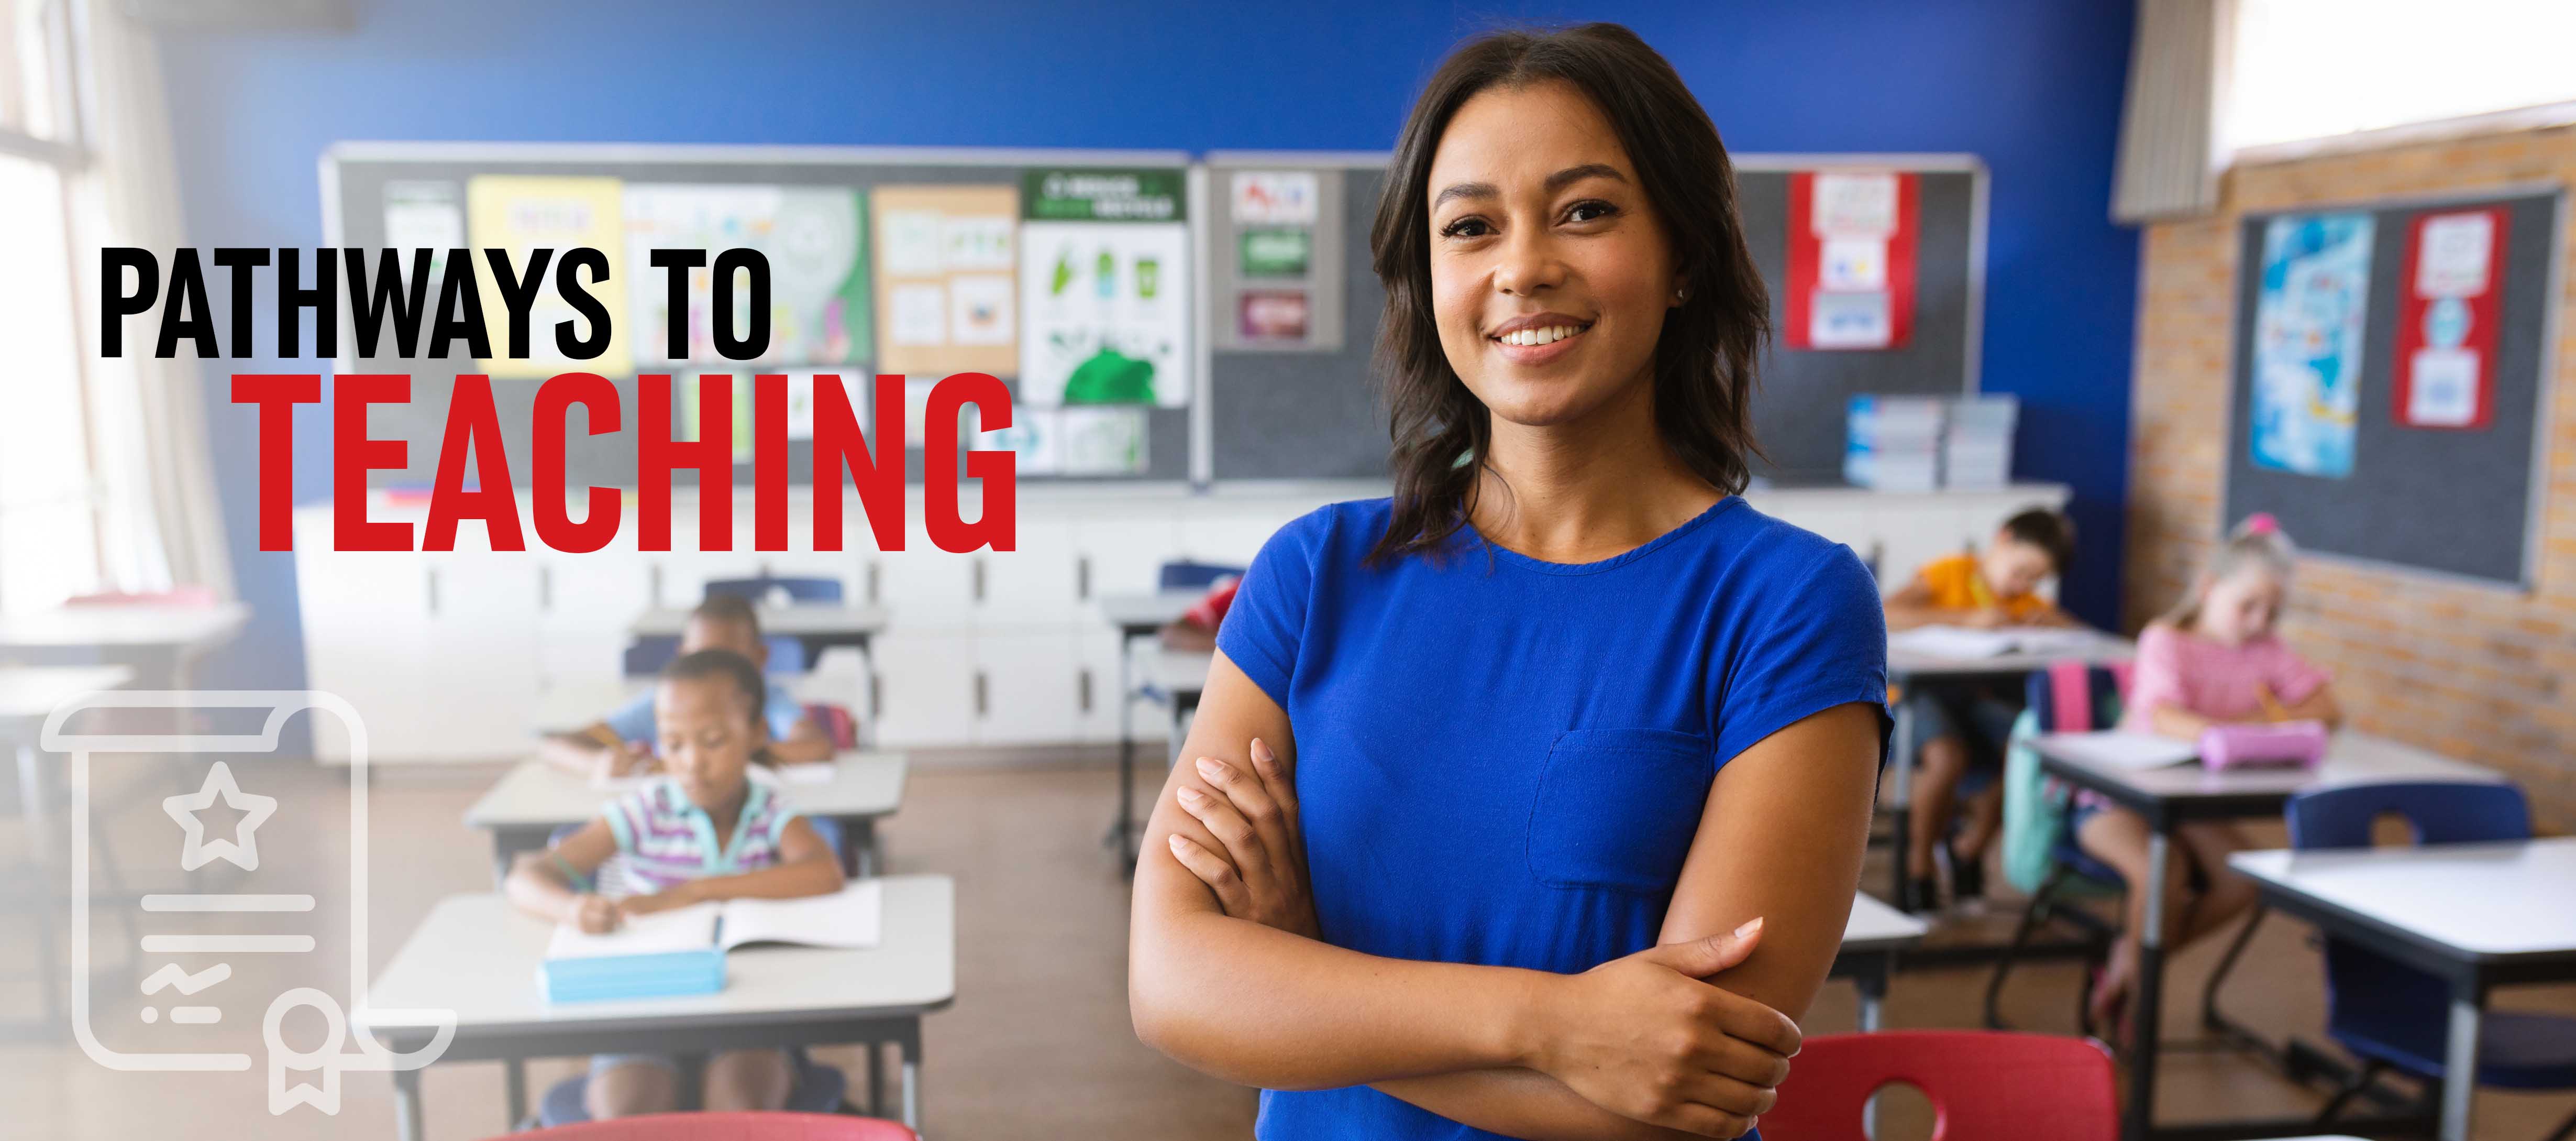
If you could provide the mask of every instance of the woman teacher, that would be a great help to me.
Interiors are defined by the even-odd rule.
[[[1798,1047],[1797,1025],[1834,959],[1858,876],[1885,733],[1884,620],[1871,578],[1848,549],[1758,513],[1740,498],[1756,448],[1747,415],[1769,304],[1737,219],[1730,162],[1709,119],[1665,60],[1623,27],[1598,23],[1556,32],[1492,34],[1463,46],[1434,74],[1402,132],[1371,238],[1388,299],[1379,345],[1394,438],[1392,499],[1334,504],[1287,525],[1262,548],[1225,623],[1194,727],[1152,814],[1136,873],[1130,1003],[1143,1040],[1203,1072],[1265,1088],[1257,1134],[1266,1139],[1736,1137],[1751,1131]]]

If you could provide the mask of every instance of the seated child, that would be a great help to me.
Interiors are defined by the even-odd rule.
[[[2220,549],[2179,607],[2141,632],[2121,729],[2195,739],[2212,724],[2314,719],[2332,725],[2341,718],[2325,673],[2299,656],[2275,635],[2292,573],[2295,550],[2268,514],[2250,517]],[[2118,1025],[2137,979],[2146,905],[2150,830],[2144,819],[2093,794],[2079,796],[2070,815],[2070,829],[2085,852],[2119,871],[2127,882],[2127,926],[2089,1000],[2098,1025],[2129,1038]],[[2204,822],[2179,825],[2167,878],[2165,945],[2170,952],[2220,929],[2256,902],[2253,886],[2227,866],[2227,856],[2245,846],[2234,827]]]
[[[783,804],[774,786],[747,780],[748,767],[768,746],[768,727],[760,713],[766,686],[756,665],[729,650],[704,650],[680,656],[664,673],[653,696],[666,774],[619,798],[604,813],[545,853],[522,854],[504,883],[509,899],[531,914],[596,933],[614,930],[624,919],[703,901],[743,897],[788,898],[831,893],[843,885],[840,863],[812,825]],[[595,1056],[585,1094],[593,1119],[671,1111],[678,1105],[678,1063],[665,1055],[636,1053]],[[778,1110],[787,1103],[794,1069],[781,1049],[742,1049],[715,1054],[705,1066],[702,1106],[711,1111]]]
[[[548,734],[540,745],[540,755],[557,766],[588,775],[614,777],[655,770],[654,696],[646,692],[580,732]],[[749,602],[735,595],[710,596],[694,611],[683,629],[680,654],[712,649],[730,650],[762,668],[768,655],[756,612]],[[769,764],[796,764],[830,760],[835,752],[828,734],[814,722],[784,686],[767,681],[761,709],[772,743],[767,755]]]
[[[1983,895],[1983,860],[2001,825],[2000,770],[2003,750],[2024,701],[2020,685],[1990,680],[1917,681],[1903,694],[1921,749],[1911,805],[1909,850],[1903,855],[1914,898],[1928,905],[1935,897],[1936,851],[1952,827],[1962,784],[1974,773],[1983,786],[1968,798],[1967,823],[1946,849],[1955,901],[1975,900]],[[2032,508],[2008,518],[1982,549],[1934,560],[1885,603],[1891,631],[1938,623],[1989,629],[2012,625],[2074,626],[2078,622],[2035,592],[2047,579],[2064,574],[2074,553],[2073,524],[2058,511]]]

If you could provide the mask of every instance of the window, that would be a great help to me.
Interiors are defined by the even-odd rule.
[[[2576,42],[2576,4],[2557,0],[2237,0],[2224,128],[2229,150],[2281,156],[2337,147],[2362,133],[2443,124],[2448,131],[2479,128],[2478,118],[2493,116],[2498,127],[2576,121],[2576,68],[2568,64],[2568,45]]]
[[[0,229],[0,249],[0,313],[11,314],[11,407],[0,419],[0,613],[43,609],[100,584],[98,474],[93,455],[82,337],[73,307],[77,281],[71,261],[74,183],[84,162],[71,77],[72,12],[67,0],[0,0]]]

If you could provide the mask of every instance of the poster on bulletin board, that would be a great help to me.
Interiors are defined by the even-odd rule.
[[[2345,478],[2353,470],[2375,223],[2370,213],[2288,215],[2271,220],[2265,228],[2251,370],[2250,450],[2256,466],[2316,477]]]
[[[2500,251],[2507,237],[2509,214],[2502,207],[2425,214],[2414,219],[2408,234],[2392,365],[2394,419],[2402,427],[2429,429],[2480,430],[2491,425],[2500,306]]]
[[[1011,376],[1019,359],[1014,312],[1018,194],[1012,185],[881,185],[873,189],[869,213],[875,237],[878,372],[938,376],[966,371]]]
[[[1035,169],[1024,174],[1021,285],[1020,400],[1034,406],[1120,404],[1186,408],[1191,394],[1189,237],[1182,169]]]
[[[1800,171],[1789,176],[1787,234],[1788,296],[1785,303],[1785,336],[1788,348],[1812,350],[1879,350],[1903,347],[1909,342],[1915,301],[1915,272],[1919,190],[1917,174],[1885,171]]]

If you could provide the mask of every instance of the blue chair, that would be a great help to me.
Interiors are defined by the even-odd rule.
[[[625,675],[631,677],[650,677],[659,674],[678,654],[680,639],[672,636],[652,636],[639,638],[622,652],[622,668]],[[792,636],[770,635],[763,638],[768,654],[764,672],[770,675],[796,675],[804,673],[808,667],[804,642]]]
[[[1983,1018],[1988,1029],[2010,1029],[1999,1014],[2000,995],[2010,971],[2038,932],[2053,921],[2063,920],[2083,932],[2086,964],[2095,968],[2105,961],[2115,929],[2090,911],[2069,904],[2084,897],[2120,896],[2127,888],[2120,872],[2085,854],[2061,819],[2054,835],[2048,838],[2049,870],[2034,890],[2012,936],[2000,954],[1984,995]],[[2016,729],[2040,733],[2088,730],[2115,724],[2121,712],[2118,678],[2111,669],[2062,663],[2028,675],[2025,718]],[[2087,992],[2079,987],[2076,1004],[2079,1026],[2086,1036],[2094,1034]],[[2061,700],[2061,686],[2084,693],[2088,707],[2078,710]],[[2008,760],[2005,796],[2014,797],[2038,791],[2024,789],[2014,777]]]
[[[704,587],[705,596],[731,595],[741,597],[756,603],[763,601],[775,590],[783,590],[793,602],[801,604],[836,604],[842,602],[845,596],[843,583],[835,577],[785,577],[765,575],[751,578],[709,580]]]
[[[2364,1061],[2363,1067],[2326,1106],[2316,1120],[2326,1122],[2392,1068],[2436,1089],[2451,1076],[2444,1073],[2450,990],[2441,979],[2348,941],[2328,938],[2325,942],[2329,1037]],[[2331,788],[2301,794],[2288,801],[2287,816],[2292,848],[2306,850],[2370,847],[2374,822],[2391,814],[2406,821],[2414,845],[2524,840],[2531,836],[2527,802],[2517,786],[2499,783],[2408,782]],[[2576,1017],[2491,1010],[2483,1019],[2478,1083],[2499,1088],[2550,1091],[2576,1090]],[[2576,1115],[2549,1134],[2550,1141],[2576,1136]]]
[[[1203,589],[1213,586],[1219,579],[1229,575],[1242,575],[1247,568],[1240,566],[1177,560],[1161,564],[1157,589],[1164,591]]]

